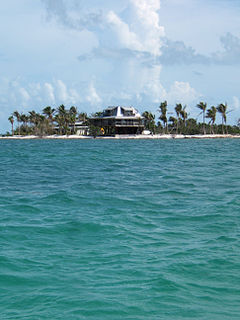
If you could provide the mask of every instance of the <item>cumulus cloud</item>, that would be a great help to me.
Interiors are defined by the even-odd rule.
[[[96,88],[95,88],[93,83],[90,83],[88,91],[88,96],[87,94],[86,100],[92,105],[96,105],[100,103],[102,101],[100,97],[97,93]]]
[[[171,104],[180,103],[186,104],[191,103],[194,101],[195,101],[201,97],[201,94],[199,93],[193,88],[191,86],[188,82],[175,81],[174,83],[167,94],[167,98],[168,100]]]
[[[194,48],[184,45],[186,44],[182,41],[173,41],[167,38],[165,38],[163,42],[162,50],[162,54],[160,58],[159,57],[159,62],[164,65],[168,65],[197,64],[209,64],[211,61],[210,57],[205,56],[197,53]]]
[[[239,110],[240,108],[240,101],[238,97],[234,96],[233,98],[233,102],[232,106],[234,110]]]
[[[52,84],[46,82],[45,84],[44,82],[44,91],[46,99],[47,100],[49,101],[49,104],[55,104],[55,98],[54,89]]]
[[[79,62],[91,65],[93,61],[102,60],[106,69],[96,66],[96,73],[92,74],[98,87],[98,93],[92,81],[89,85],[84,99],[92,105],[96,105],[103,101],[108,104],[119,100],[127,102],[148,103],[158,103],[162,100],[168,99],[172,103],[179,101],[186,103],[192,102],[200,96],[194,88],[187,82],[175,81],[168,91],[162,84],[161,73],[162,65],[208,63],[210,58],[199,54],[191,47],[186,46],[182,41],[172,41],[165,36],[164,28],[160,23],[159,15],[160,5],[160,0],[124,0],[118,8],[113,2],[99,1],[94,1],[94,6],[86,4],[83,6],[81,1],[77,2],[72,0],[62,0],[58,2],[51,0],[42,0],[46,5],[49,16],[56,19],[58,23],[74,29],[88,28],[98,39],[98,45],[89,54],[78,56]],[[59,82],[61,100],[66,101],[66,88]],[[85,21],[89,18],[89,26]],[[91,18],[97,15],[96,20]]]
[[[67,90],[67,86],[65,84],[62,80],[57,80],[56,82],[57,92],[59,97],[62,102],[63,100],[63,103],[66,103],[67,102],[69,98]]]
[[[236,64],[240,64],[240,38],[230,33],[228,33],[220,37],[220,39],[222,46],[224,50],[220,52],[217,52],[212,55],[212,60],[217,63],[227,65]]]
[[[60,104],[65,104],[69,106],[75,104],[80,104],[81,102],[80,96],[75,88],[68,88],[66,84],[61,80],[54,80],[50,83],[51,82],[37,83],[24,83],[24,81],[16,80],[12,80],[6,81],[1,80],[1,96],[0,102],[4,105],[8,106],[11,110],[17,108],[21,111],[29,110],[29,108],[42,108],[46,105],[52,105],[56,106]]]
[[[107,20],[108,22],[112,27],[118,37],[120,47],[123,47],[127,49],[139,51],[143,51],[143,46],[139,40],[138,40],[137,36],[134,32],[130,31],[129,25],[123,21],[112,11],[110,11],[107,15]]]
[[[127,0],[123,1],[122,9],[116,12],[116,5],[111,2],[107,3],[101,0],[94,2],[94,5],[84,5],[72,0],[61,0],[57,1],[53,0],[42,0],[47,10],[48,17],[56,19],[58,23],[70,28],[79,29],[87,29],[95,33],[99,40],[99,47],[103,48],[105,47],[125,49],[130,49],[136,51],[148,52],[154,55],[160,55],[161,39],[164,35],[164,28],[159,23],[159,17],[158,12],[160,8],[160,0]],[[114,41],[111,41],[113,35],[115,35]]]
[[[167,38],[163,38],[163,44],[161,48],[162,54],[159,58],[158,62],[164,65],[187,65],[200,64],[204,65],[208,64],[217,65],[235,65],[240,64],[240,38],[230,33],[228,33],[220,37],[220,42],[222,47],[221,51],[214,52],[208,56],[201,54],[197,53],[195,49],[190,46],[186,46],[186,44],[182,41],[173,41]]]
[[[81,1],[69,0],[41,0],[45,6],[47,14],[47,19],[56,19],[58,23],[63,25],[71,29],[75,29],[80,30],[87,29],[91,30],[97,25],[101,24],[103,20],[103,15],[101,9],[101,5],[100,8],[93,6],[91,10],[85,9],[86,6],[83,5]]]
[[[144,47],[144,51],[146,51],[156,56],[161,54],[161,40],[165,34],[163,26],[160,26],[158,11],[160,10],[160,0],[130,0],[135,9],[137,20],[133,27],[137,32],[142,43]]]
[[[30,100],[30,96],[28,92],[25,88],[19,88],[19,93],[22,99],[22,102],[25,106],[26,102],[28,102]]]
[[[155,103],[159,103],[159,101],[164,101],[167,97],[167,93],[165,89],[163,87],[161,83],[161,66],[157,65],[155,66],[154,66],[150,69],[146,69],[145,75],[144,77],[143,92],[146,97],[151,97],[151,101]]]

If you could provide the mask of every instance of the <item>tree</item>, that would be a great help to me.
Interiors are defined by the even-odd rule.
[[[35,111],[33,110],[28,112],[29,116],[29,120],[30,124],[34,125],[33,126],[33,132],[36,136],[37,132],[36,133],[37,129],[37,115]]]
[[[221,115],[222,121],[222,134],[224,134],[225,133],[224,128],[224,122],[226,126],[226,115],[227,107],[227,103],[223,104],[222,103],[218,105],[217,110]]]
[[[55,119],[58,124],[60,134],[62,135],[64,130],[66,131],[67,117],[67,110],[66,110],[64,105],[63,104],[59,106],[57,110],[58,114],[56,115]]]
[[[217,110],[213,105],[211,108],[207,110],[207,114],[206,117],[210,119],[209,123],[211,126],[211,131],[213,135],[214,133],[213,126],[214,126],[216,119],[216,114]]]
[[[148,111],[146,111],[142,113],[142,115],[144,118],[144,122],[146,129],[150,131],[151,133],[155,133],[155,115],[154,115],[150,112]]]
[[[14,127],[13,129],[14,121],[14,117],[12,116],[11,115],[8,119],[8,120],[11,124],[12,128],[12,137],[14,134]]]
[[[160,104],[158,112],[159,111],[161,113],[159,118],[163,123],[165,133],[168,133],[168,128],[167,113],[167,101],[165,101]]]
[[[21,114],[20,116],[20,120],[23,124],[22,128],[23,130],[23,134],[26,134],[28,130],[27,124],[29,120],[28,116],[24,114]]]
[[[54,121],[54,117],[55,109],[54,109],[50,106],[45,107],[42,111],[42,112],[47,118],[47,123],[45,120],[47,127],[47,133],[48,133],[52,134],[53,132],[54,127],[53,123]]]
[[[73,124],[73,132],[75,135],[75,125],[77,117],[77,108],[73,106],[72,106],[69,111],[70,115],[70,123]]]
[[[88,118],[87,113],[81,112],[80,114],[79,112],[78,119],[78,120],[83,122],[83,125],[87,120]]]
[[[20,113],[18,111],[14,111],[13,114],[13,115],[16,119],[18,123],[18,135],[20,135],[20,121],[21,121],[20,117]]]
[[[201,113],[203,116],[203,134],[206,134],[205,119],[205,114],[207,107],[207,103],[201,102],[198,104],[197,105],[197,106],[201,111],[200,115]]]
[[[181,109],[180,114],[182,118],[184,125],[185,128],[186,126],[186,122],[188,115],[186,111],[186,107],[185,105],[183,109],[182,107],[182,111]]]
[[[48,125],[48,121],[45,117],[44,115],[37,113],[36,114],[36,124],[37,134],[41,136],[45,134],[47,130]]]
[[[182,104],[178,103],[180,104],[176,104],[175,110],[177,117],[177,125],[176,132],[178,135],[178,131],[180,119],[180,115],[183,108],[182,109]]]
[[[48,106],[44,108],[42,112],[43,112],[44,116],[45,114],[49,120],[50,123],[53,123],[54,118],[53,117],[55,111],[56,110],[50,107],[52,106]]]
[[[171,122],[172,130],[169,132],[171,133],[173,129],[177,127],[177,122],[178,122],[177,118],[176,118],[172,116],[169,117],[169,122]]]

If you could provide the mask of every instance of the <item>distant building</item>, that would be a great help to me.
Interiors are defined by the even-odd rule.
[[[70,124],[69,126],[71,130],[73,134],[74,132],[74,128],[75,130],[76,135],[88,135],[89,133],[89,129],[87,125],[82,121],[77,121],[79,122],[75,122],[74,126],[73,124]]]
[[[78,121],[74,123],[69,123],[68,125],[69,131],[68,129],[68,134],[73,134],[87,136],[85,135],[89,135],[89,127],[85,124],[86,123],[82,121]],[[60,130],[58,123],[54,128],[54,132],[57,134],[67,134],[65,127]]]
[[[94,117],[89,119],[90,124],[96,127],[103,128],[105,134],[141,134],[144,129],[143,117],[139,113],[136,109],[132,107],[115,106],[113,107],[109,107],[102,112],[98,115]]]

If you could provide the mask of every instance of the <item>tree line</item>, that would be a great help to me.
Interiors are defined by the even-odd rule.
[[[227,125],[227,114],[230,112],[226,103],[225,104],[221,103],[217,107],[213,106],[208,109],[206,102],[199,102],[196,106],[200,112],[198,116],[202,115],[202,122],[198,122],[197,119],[191,118],[190,119],[185,107],[180,103],[176,104],[173,112],[169,112],[167,101],[165,101],[160,103],[158,110],[159,116],[157,119],[153,113],[149,111],[145,111],[142,113],[145,129],[149,130],[152,134],[160,133],[161,134],[207,134],[219,134],[221,133],[240,134],[240,118],[237,125],[231,126]],[[61,105],[55,109],[50,106],[45,107],[40,114],[33,110],[26,114],[15,111],[12,114],[8,119],[11,124],[12,130],[12,135],[35,135],[40,136],[56,134],[76,134],[75,123],[80,122],[84,125],[89,126],[91,132],[91,125],[88,119],[92,116],[97,116],[102,113],[96,113],[90,116],[89,116],[84,112],[78,112],[77,108],[73,105],[69,110],[63,105]],[[217,113],[219,113],[221,117],[221,125],[216,124]],[[14,123],[16,124],[14,129]]]
[[[233,110],[228,110],[227,103],[223,104],[223,102],[216,107],[212,105],[208,110],[206,102],[199,102],[196,106],[200,112],[197,118],[202,114],[202,122],[198,122],[197,119],[189,118],[189,115],[186,110],[186,105],[184,106],[180,103],[176,104],[173,112],[168,112],[168,106],[167,101],[163,101],[160,105],[157,111],[160,113],[157,124],[156,124],[155,120],[155,116],[153,113],[146,111],[143,114],[145,121],[145,127],[152,133],[191,134],[189,135],[200,134],[240,134],[240,118],[237,124],[233,126],[227,125],[227,114]],[[221,118],[221,125],[216,124],[217,113],[219,113]],[[206,123],[206,118],[208,120]]]
[[[15,111],[12,114],[8,119],[11,124],[12,130],[12,135],[35,135],[39,136],[57,134],[75,134],[75,125],[77,121],[81,121],[83,124],[87,124],[88,115],[84,112],[78,112],[77,107],[73,106],[68,110],[64,105],[60,105],[56,110],[50,106],[45,107],[42,111],[42,113],[39,113],[34,110],[30,111],[26,114]],[[14,130],[14,122],[18,123]]]

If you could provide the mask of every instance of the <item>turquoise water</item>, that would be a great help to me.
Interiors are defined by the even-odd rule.
[[[125,319],[168,319],[174,320],[187,319],[240,319],[240,140],[219,140],[109,141],[98,140],[82,141],[0,141],[0,319],[102,319],[106,320]]]

